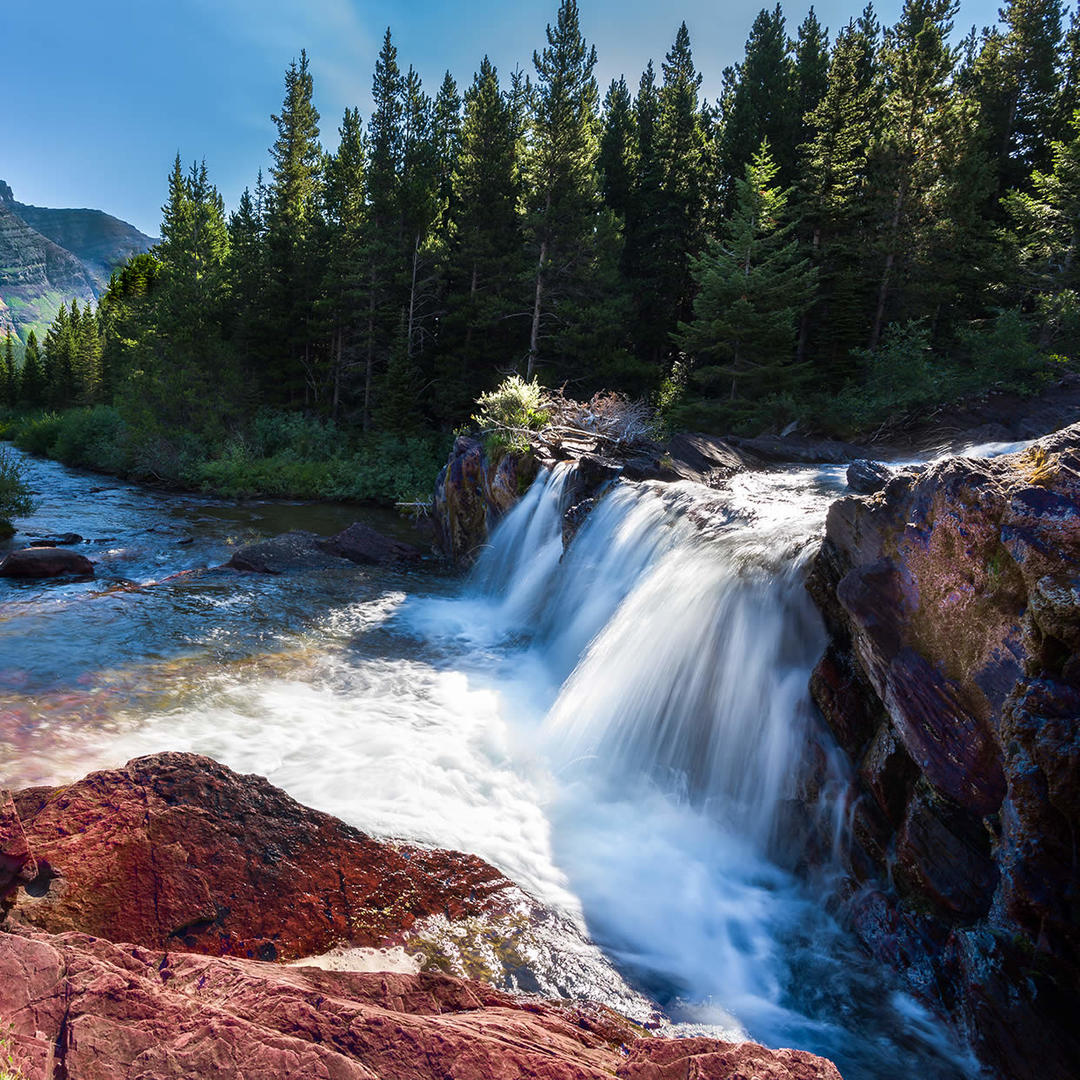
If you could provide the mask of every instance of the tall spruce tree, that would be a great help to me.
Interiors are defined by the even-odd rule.
[[[265,394],[295,404],[312,399],[321,383],[319,349],[312,317],[313,304],[322,275],[318,260],[318,220],[323,156],[319,141],[319,114],[313,102],[313,81],[306,52],[302,50],[299,62],[293,61],[286,72],[284,97],[280,113],[272,117],[278,135],[271,149],[271,168],[266,203],[266,300],[264,312],[269,321],[266,347],[276,349],[266,371]]]
[[[451,234],[448,276],[449,294],[441,341],[436,414],[446,423],[466,414],[479,392],[492,388],[500,367],[506,368],[519,355],[526,334],[517,287],[523,271],[520,215],[521,181],[518,128],[512,95],[501,92],[497,70],[485,56],[466,95],[460,147],[453,179],[455,199],[451,209]]]
[[[20,404],[31,408],[43,406],[46,401],[46,387],[39,346],[35,331],[31,330],[28,334],[25,349],[23,365],[21,370],[18,397]]]
[[[14,333],[10,331],[5,336],[5,342],[2,361],[0,365],[0,403],[14,408],[18,401],[19,380],[14,357]]]
[[[919,315],[904,306],[904,290],[936,224],[932,206],[942,180],[941,166],[956,118],[951,78],[957,54],[948,43],[958,0],[906,0],[898,23],[887,32],[882,54],[884,77],[883,113],[875,145],[877,172],[875,180],[887,194],[877,226],[878,249],[877,298],[869,338],[869,349],[875,349],[888,318],[904,319]]]
[[[803,370],[795,362],[796,330],[799,318],[812,302],[817,273],[800,251],[794,222],[786,219],[790,193],[776,185],[779,169],[764,142],[737,184],[736,206],[721,235],[693,263],[693,274],[699,290],[694,302],[692,319],[680,325],[675,340],[693,362],[691,377],[694,388],[706,398],[725,396],[729,402],[722,415],[736,422],[747,413],[745,406],[797,388]]]
[[[557,314],[559,307],[580,290],[590,269],[596,241],[596,221],[599,204],[596,164],[598,153],[598,87],[593,73],[597,59],[595,49],[582,37],[576,0],[562,0],[554,24],[547,27],[547,46],[533,57],[537,75],[536,99],[529,163],[529,192],[528,239],[535,263],[532,286],[532,316],[526,366],[527,378],[532,379],[546,342],[570,328]],[[557,358],[562,350],[556,341],[546,349]]]
[[[725,95],[722,119],[722,135],[719,151],[721,162],[720,170],[725,186],[722,202],[725,209],[733,208],[739,180],[763,141],[768,141],[774,160],[778,163],[782,183],[790,186],[795,176],[799,122],[794,86],[793,59],[782,8],[778,3],[772,10],[762,9],[754,21],[746,44],[744,60],[730,77],[731,83]]]
[[[698,97],[701,80],[693,62],[688,29],[683,22],[662,66],[663,82],[658,92],[655,131],[655,163],[658,184],[640,226],[644,234],[650,261],[641,268],[648,283],[637,331],[638,352],[659,371],[670,365],[671,335],[680,321],[689,318],[693,290],[689,259],[704,246],[704,195],[702,189],[704,139]]]
[[[607,206],[617,214],[626,218],[632,194],[636,166],[635,141],[636,134],[632,99],[624,77],[612,81],[605,96],[603,110],[603,131],[600,142],[598,160],[603,198]]]
[[[397,60],[397,50],[388,27],[376,64],[372,92],[374,107],[368,125],[368,214],[362,253],[365,281],[361,303],[364,310],[361,334],[361,348],[364,366],[364,380],[361,407],[363,429],[369,431],[373,419],[376,383],[387,367],[395,336],[400,330],[400,286],[402,271],[402,227],[400,213],[400,183],[404,146],[404,82]]]
[[[825,95],[805,119],[810,139],[804,144],[798,196],[800,214],[811,257],[820,274],[819,303],[801,326],[801,354],[813,353],[817,370],[827,385],[838,387],[855,371],[850,350],[864,344],[869,333],[873,275],[865,240],[872,218],[871,147],[879,110],[879,90],[875,58],[878,44],[876,23],[866,19],[850,22],[837,37],[830,62]]]

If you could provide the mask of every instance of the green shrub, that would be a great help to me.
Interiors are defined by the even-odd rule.
[[[0,537],[10,536],[14,530],[10,523],[13,517],[31,513],[35,507],[26,483],[23,467],[5,448],[0,447]]]
[[[524,450],[529,446],[525,432],[542,430],[550,420],[549,413],[544,406],[545,391],[535,379],[530,382],[515,374],[507,378],[493,391],[483,394],[477,401],[477,410],[472,419],[485,435],[489,450],[508,449]]]
[[[46,412],[29,417],[23,421],[16,431],[14,441],[19,448],[38,455],[48,456],[57,434],[60,422],[60,416],[52,412]]]

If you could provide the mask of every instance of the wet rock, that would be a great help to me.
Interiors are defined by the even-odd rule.
[[[705,1039],[672,1040],[648,1038],[609,1010],[506,995],[483,985],[436,974],[348,973],[121,946],[75,934],[57,936],[0,933],[0,1014],[14,1023],[14,1060],[27,1080],[146,1080],[212,1076],[219,1080],[269,1080],[281,1077],[320,1077],[347,1080],[389,1078],[477,1080],[611,1080],[683,1080],[688,1077],[756,1077],[760,1080],[841,1080],[833,1064],[807,1053]]]
[[[59,933],[73,930],[153,948],[179,948],[211,954],[285,960],[324,952],[341,942],[373,947],[411,928],[417,919],[436,914],[465,918],[491,910],[510,883],[489,865],[474,856],[378,842],[326,815],[302,806],[258,776],[240,776],[210,759],[188,754],[163,754],[134,760],[121,769],[95,773],[68,787],[15,792],[13,802],[21,827],[4,846],[4,858],[15,863],[31,852],[38,869],[33,880],[3,901],[8,922]]]
[[[888,467],[874,461],[863,459],[855,460],[848,468],[846,475],[848,487],[857,494],[864,495],[870,495],[883,490],[891,478],[892,472]]]
[[[487,539],[489,526],[489,507],[486,495],[488,488],[486,475],[489,463],[481,440],[460,435],[455,441],[447,462],[437,479],[432,502],[432,517],[438,546],[445,555],[462,565],[470,564]]]
[[[665,475],[657,478],[688,480],[708,486],[714,485],[748,468],[760,467],[762,459],[754,454],[736,445],[734,441],[700,433],[675,435],[667,445],[667,456],[664,460]]]
[[[68,546],[74,545],[83,542],[83,538],[79,534],[71,532],[45,537],[36,537],[30,540],[30,547],[45,547]]]
[[[356,522],[330,539],[318,542],[318,548],[327,553],[359,564],[389,564],[414,561],[420,558],[420,551],[413,546],[386,536],[368,525]]]
[[[1025,1041],[1020,1018],[1004,1041],[989,1029],[1011,1006],[1004,995],[1025,996],[991,971],[1016,970],[1013,960],[1026,950],[1032,971],[1053,969],[1080,1009],[1080,953],[1075,842],[1080,823],[1080,572],[1080,425],[1074,425],[1022,452],[988,460],[955,458],[893,475],[874,499],[844,498],[830,508],[824,545],[813,566],[808,587],[824,613],[833,641],[814,674],[810,690],[857,770],[859,806],[875,807],[855,815],[850,871],[854,881],[866,881],[869,865],[883,886],[872,917],[853,908],[847,914],[870,949],[895,963],[913,985],[969,1024],[968,1032],[1002,1076],[1035,1077],[1040,1070],[1015,1057],[1023,1044],[1045,1046],[1031,1001],[1018,1011],[1032,1023]],[[1069,1033],[1059,1032],[1053,1049],[1038,1055],[1043,1077],[1075,1075],[1075,1060],[1066,1068],[1061,1050]],[[967,931],[962,960],[952,961],[942,943]],[[905,936],[897,929],[918,910],[919,934]],[[884,716],[865,750],[861,748],[867,720]],[[995,942],[1002,936],[1010,942],[1006,965]]]
[[[834,440],[807,438],[793,435],[789,436],[730,437],[727,441],[740,450],[747,451],[759,459],[771,463],[834,464],[846,464],[856,459],[864,459],[870,457],[865,447]]]
[[[94,564],[84,556],[57,547],[32,547],[11,552],[0,563],[0,577],[32,579],[39,579],[64,576],[88,577],[94,574]]]
[[[234,553],[225,566],[235,570],[274,575],[305,570],[335,568],[343,565],[339,558],[324,551],[321,546],[322,538],[309,531],[295,530],[277,537],[242,547]]]

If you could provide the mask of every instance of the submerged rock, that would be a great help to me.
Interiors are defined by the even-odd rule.
[[[319,541],[317,545],[323,552],[361,564],[389,564],[419,560],[421,553],[417,548],[386,536],[375,529],[360,522],[356,522],[328,540]]]
[[[34,579],[38,579],[71,575],[82,577],[94,575],[94,564],[84,556],[57,547],[31,547],[11,552],[0,563],[0,577]]]
[[[77,533],[72,532],[43,537],[36,537],[30,540],[30,547],[45,547],[68,546],[78,544],[83,542],[83,537]]]
[[[237,550],[225,565],[229,569],[274,575],[297,571],[332,568],[342,565],[340,558],[325,552],[322,547],[323,539],[315,533],[301,530],[294,530],[276,537],[245,546]]]
[[[808,581],[834,637],[810,684],[815,699],[853,763],[864,799],[857,805],[850,870],[859,882],[875,874],[896,887],[885,896],[888,918],[853,911],[853,922],[869,946],[962,1023],[984,1058],[1011,1080],[1047,1080],[1080,1074],[1080,1041],[1068,1016],[1080,1007],[1080,929],[1075,839],[1080,825],[1080,538],[1080,425],[1074,425],[1017,454],[987,460],[953,459],[894,476],[874,499],[844,498],[830,508],[825,541]],[[999,1023],[1008,1012],[1010,1036],[1002,1040]],[[1012,984],[1001,972],[1027,970]]]

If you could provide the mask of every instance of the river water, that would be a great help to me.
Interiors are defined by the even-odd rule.
[[[563,554],[560,513],[566,473],[544,474],[501,526],[468,580],[445,576],[434,561],[406,571],[342,566],[274,577],[215,570],[238,545],[298,527],[329,535],[356,518],[408,538],[408,527],[391,515],[339,506],[224,501],[151,491],[23,456],[39,506],[11,543],[72,530],[89,539],[78,548],[98,564],[93,582],[0,583],[0,787],[63,782],[148,752],[189,749],[268,778],[298,799],[373,833],[476,852],[586,932],[632,987],[663,1009],[672,1030],[745,1038],[822,1053],[836,1061],[847,1080],[952,1079],[975,1075],[969,1060],[940,1027],[832,922],[812,887],[794,878],[780,858],[797,766],[815,721],[805,686],[826,638],[801,582],[829,502],[843,491],[843,469],[823,466],[740,475],[719,492],[680,485],[619,484],[607,494]],[[833,762],[823,787],[821,828],[843,844],[845,771]]]

